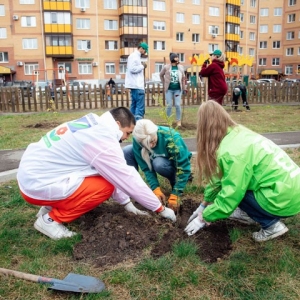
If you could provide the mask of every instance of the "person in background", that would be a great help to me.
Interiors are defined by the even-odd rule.
[[[280,220],[300,213],[300,169],[281,148],[266,138],[234,122],[224,108],[213,101],[208,101],[200,106],[198,113],[197,136],[197,162],[199,169],[199,179],[204,178],[208,184],[204,193],[204,201],[189,219],[189,223],[185,230],[190,235],[194,234],[208,223],[227,218],[232,215],[236,208],[240,209],[261,226],[259,231],[253,233],[253,239],[257,242],[262,242],[273,239],[286,233],[289,228]]]
[[[181,97],[182,93],[186,88],[186,82],[184,70],[183,66],[179,64],[179,58],[178,54],[174,53],[170,53],[170,64],[165,65],[162,69],[160,73],[160,78],[164,86],[165,95],[166,99],[167,106],[166,111],[168,117],[171,117],[173,102],[173,98],[175,99],[176,119],[177,126],[180,127],[181,125]]]
[[[247,101],[247,91],[246,86],[241,82],[243,81],[239,81],[237,86],[234,87],[232,95],[232,104],[234,111],[237,111],[238,107],[238,101],[241,95],[242,98],[243,104],[244,105],[242,106],[246,108],[246,111],[250,111],[250,108]]]
[[[108,84],[106,84],[106,92],[107,100],[110,101],[111,99],[111,86]]]
[[[168,206],[177,212],[179,205],[179,197],[182,193],[188,181],[191,180],[191,167],[190,160],[192,155],[179,133],[173,129],[168,127],[160,126],[155,125],[151,120],[144,119],[137,122],[136,126],[133,132],[133,144],[123,148],[124,155],[128,165],[133,166],[137,171],[139,166],[145,175],[148,183],[156,196],[164,203],[166,198],[160,187],[157,175],[158,174],[168,179],[172,188],[171,194],[168,200]]]
[[[125,78],[125,88],[130,89],[131,99],[131,103],[130,110],[134,115],[136,120],[144,119],[145,109],[145,84],[144,71],[147,66],[146,62],[141,63],[141,56],[148,53],[148,45],[143,42],[138,45],[136,50],[131,54],[129,55],[127,63],[127,68]]]
[[[115,94],[116,85],[114,80],[111,78],[110,79],[107,83],[110,87],[112,91],[113,94]]]
[[[213,100],[222,105],[223,103],[223,99],[226,94],[228,89],[223,70],[225,66],[224,61],[225,61],[225,57],[221,50],[216,50],[210,54],[212,62],[209,66],[209,58],[203,63],[202,68],[199,74],[201,78],[202,77],[208,77],[208,92],[209,100]]]
[[[99,205],[111,197],[124,207],[126,211],[139,215],[144,215],[148,213],[137,209],[130,200],[130,196],[144,207],[159,214],[163,217],[176,221],[174,211],[163,206],[135,169],[127,165],[123,152],[120,146],[120,142],[128,138],[132,132],[136,122],[132,113],[126,107],[117,107],[99,116],[93,113],[88,114],[78,119],[60,125],[43,136],[40,141],[29,145],[22,156],[17,175],[17,179],[22,197],[30,204],[41,206],[34,224],[35,229],[53,239],[67,238],[76,235],[62,224],[71,222]]]

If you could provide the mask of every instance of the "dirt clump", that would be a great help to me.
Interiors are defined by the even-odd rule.
[[[50,129],[55,128],[61,124],[54,122],[43,122],[45,123],[41,123],[31,124],[24,127],[29,128],[44,128],[48,129],[48,128]]]
[[[115,203],[108,201],[104,203],[92,211],[84,215],[76,221],[79,225],[82,236],[82,241],[75,245],[73,252],[73,256],[75,260],[82,260],[97,267],[103,267],[116,264],[125,261],[133,261],[139,259],[146,250],[153,258],[157,258],[169,252],[172,248],[173,244],[183,241],[193,240],[198,247],[198,252],[199,258],[205,262],[210,263],[214,262],[227,256],[232,248],[228,230],[234,225],[227,221],[219,221],[214,223],[200,231],[196,235],[189,237],[184,231],[188,219],[199,204],[190,199],[184,200],[177,218],[177,222],[173,224],[172,222],[161,217],[154,213],[150,217],[140,216],[135,216],[125,211],[123,207]],[[141,209],[144,209],[136,203],[134,204]]]

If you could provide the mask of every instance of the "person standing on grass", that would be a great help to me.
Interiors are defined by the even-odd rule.
[[[234,111],[237,111],[238,105],[238,101],[241,95],[242,98],[243,104],[244,105],[242,106],[246,108],[246,111],[250,111],[250,109],[249,105],[247,101],[247,90],[245,85],[240,81],[239,81],[237,86],[234,87],[232,95],[232,104]]]
[[[197,138],[197,161],[199,169],[199,179],[203,177],[209,183],[205,190],[204,201],[189,219],[189,223],[185,230],[190,235],[194,234],[208,223],[221,219],[228,218],[234,211],[238,207],[262,227],[259,232],[253,232],[253,239],[257,242],[263,242],[282,235],[289,230],[281,220],[300,213],[300,169],[282,149],[271,141],[264,137],[234,122],[224,108],[213,101],[208,101],[200,106],[198,113]]]
[[[179,58],[178,54],[174,53],[170,53],[170,64],[165,65],[162,69],[160,73],[160,78],[164,86],[165,95],[166,99],[167,106],[166,111],[168,117],[171,117],[173,102],[173,97],[175,101],[176,117],[176,122],[178,127],[182,126],[181,125],[181,98],[182,92],[186,89],[184,67],[179,64]]]
[[[120,146],[120,142],[128,138],[132,132],[136,123],[133,115],[126,107],[117,107],[99,116],[92,113],[86,115],[81,118],[60,125],[43,136],[39,142],[30,144],[22,156],[17,175],[20,192],[25,201],[33,205],[42,206],[37,214],[37,219],[34,224],[35,229],[53,239],[72,237],[75,233],[67,229],[62,223],[68,223],[78,218],[82,215],[95,208],[111,197],[119,203],[124,206],[125,210],[136,215],[144,215],[148,213],[137,209],[130,200],[130,196],[147,209],[157,212],[163,217],[176,221],[174,211],[163,206],[135,169],[127,165],[123,152]]]
[[[133,133],[133,144],[123,148],[124,155],[128,165],[133,166],[137,171],[139,166],[145,175],[148,184],[158,198],[163,202],[167,199],[161,190],[157,176],[158,174],[168,179],[172,188],[171,194],[168,200],[168,206],[177,212],[179,205],[179,197],[182,193],[188,181],[192,179],[191,172],[191,167],[190,160],[192,156],[180,134],[172,128],[155,125],[151,120],[143,119],[138,121]]]
[[[215,50],[214,52],[210,54],[212,62],[209,66],[209,59],[205,60],[200,71],[199,76],[208,78],[208,92],[209,100],[213,100],[222,105],[223,103],[223,99],[226,94],[228,89],[227,84],[225,79],[225,75],[223,70],[225,66],[225,57],[223,53],[219,50]]]
[[[148,53],[148,45],[142,41],[133,53],[129,55],[127,63],[127,67],[125,79],[125,88],[130,89],[131,99],[131,103],[130,110],[134,115],[136,120],[144,119],[145,109],[145,84],[144,71],[148,64],[141,62],[141,56]]]

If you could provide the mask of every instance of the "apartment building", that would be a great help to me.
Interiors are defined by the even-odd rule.
[[[0,0],[0,81],[25,80],[33,81],[58,79],[65,76],[67,80],[75,79],[89,82],[93,81],[125,78],[127,57],[141,41],[147,42],[149,46],[149,54],[141,59],[147,61],[146,79],[156,78],[163,65],[169,61],[169,52],[179,53],[181,63],[186,67],[187,72],[194,72],[190,67],[192,62],[200,65],[216,48],[225,52],[227,58],[225,72],[247,74],[254,78],[263,77],[273,77],[278,78],[283,75],[293,78],[300,77],[300,0],[161,0],[56,0]]]

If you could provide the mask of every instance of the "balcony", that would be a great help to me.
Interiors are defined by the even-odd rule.
[[[71,11],[72,7],[71,1],[68,2],[64,1],[44,1],[43,4],[43,10],[58,11]]]
[[[73,51],[73,47],[71,46],[46,46],[46,56],[51,56],[66,57],[73,58],[74,56]]]
[[[72,33],[72,25],[70,24],[44,24],[44,31],[46,34],[57,33]]]

